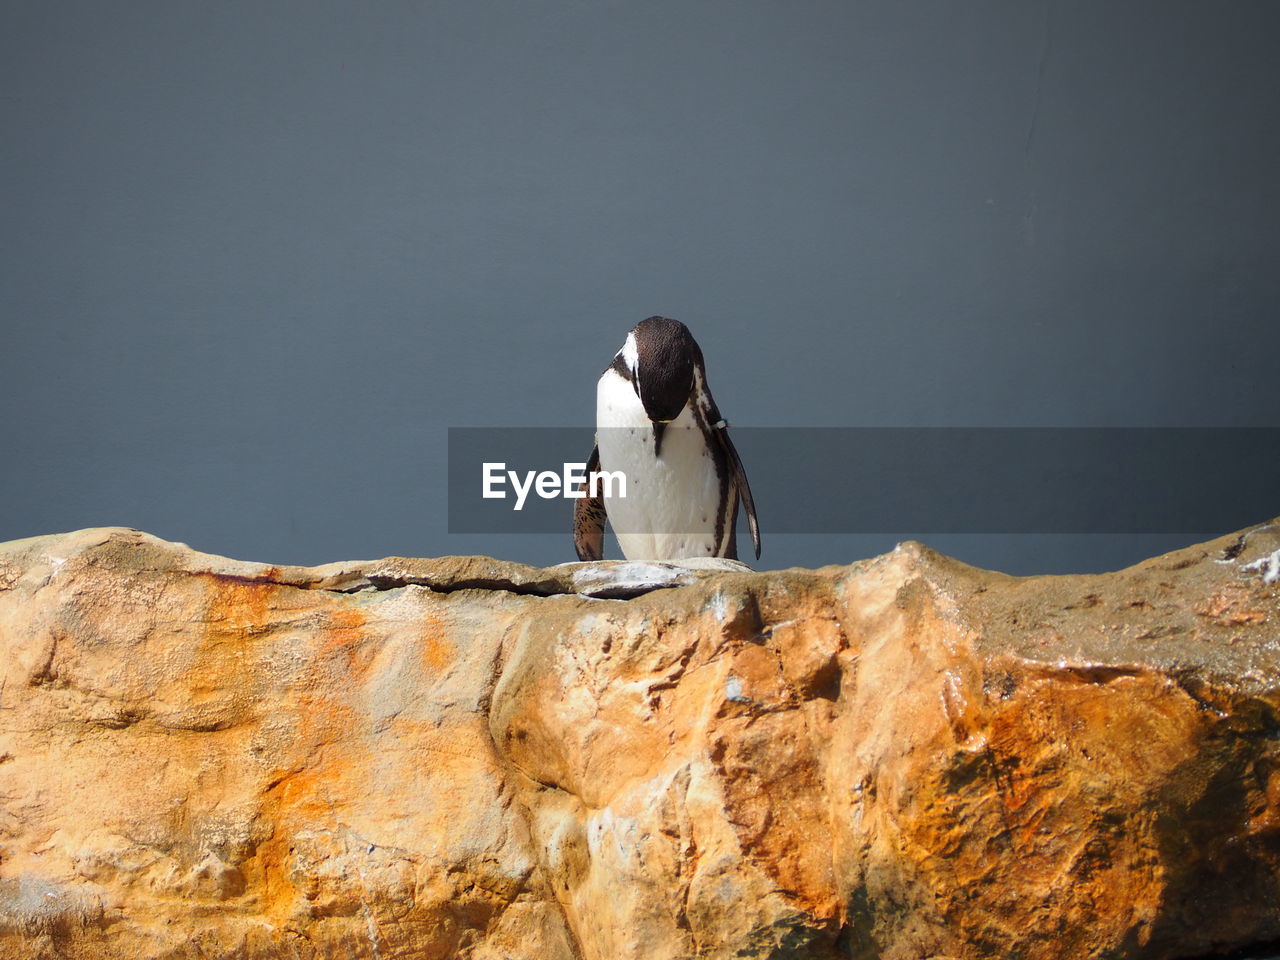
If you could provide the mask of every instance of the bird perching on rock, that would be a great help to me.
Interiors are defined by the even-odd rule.
[[[626,559],[660,561],[707,557],[738,558],[735,531],[739,502],[745,509],[757,560],[760,554],[760,537],[754,503],[743,466],[708,387],[702,352],[686,325],[670,318],[654,316],[637,323],[597,383],[597,442],[586,468],[589,477],[594,471],[622,472],[626,478],[625,495],[600,496],[599,491],[585,490],[575,504],[574,543],[580,560],[602,560],[605,520],[611,524]]]

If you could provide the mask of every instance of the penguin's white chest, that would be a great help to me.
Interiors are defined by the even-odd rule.
[[[602,471],[622,471],[626,477],[626,497],[609,497],[605,502],[607,514],[625,557],[630,560],[664,560],[723,555],[728,540],[727,517],[732,517],[732,493],[717,472],[716,463],[702,430],[693,416],[691,402],[664,430],[660,454],[656,453],[653,426],[631,384],[610,368],[599,380],[597,392],[597,441]]]

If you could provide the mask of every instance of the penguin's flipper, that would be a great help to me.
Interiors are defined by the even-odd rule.
[[[732,481],[744,506],[755,551],[755,558],[759,560],[761,549],[761,541],[754,502],[743,465],[728,432],[727,424],[714,430],[726,455],[732,474]]]
[[[606,514],[602,497],[598,494],[593,497],[589,495],[591,473],[600,470],[598,447],[594,447],[586,466],[587,480],[577,487],[577,491],[582,491],[584,495],[580,498],[575,500],[573,530],[574,544],[579,560],[586,561],[602,560]]]

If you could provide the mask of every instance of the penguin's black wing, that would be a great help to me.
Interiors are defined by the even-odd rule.
[[[745,510],[757,561],[761,551],[761,541],[754,502],[743,465],[729,434],[727,424],[722,419],[718,419],[712,430],[723,451],[732,474],[732,481]]]
[[[718,444],[732,476],[732,482],[745,509],[757,561],[761,550],[761,541],[754,502],[742,462],[728,433],[728,424],[721,415],[706,383],[705,370],[699,356],[694,373],[694,392],[698,408],[714,440]],[[736,553],[731,549],[729,555],[736,557]]]
[[[606,514],[601,495],[590,496],[590,476],[592,472],[600,470],[598,446],[593,448],[591,455],[586,465],[587,480],[576,488],[584,494],[581,498],[575,500],[573,528],[574,545],[579,559],[585,561],[603,560],[603,545]]]

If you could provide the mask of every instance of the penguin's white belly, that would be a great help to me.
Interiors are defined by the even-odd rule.
[[[630,383],[610,370],[599,380],[597,396],[597,441],[602,471],[622,471],[626,477],[626,498],[615,496],[605,499],[608,518],[627,560],[664,560],[723,555],[728,533],[722,528],[717,538],[718,519],[724,508],[725,524],[732,515],[733,500],[722,508],[722,485],[710,451],[688,405],[664,430],[660,456],[655,456],[654,429]]]

